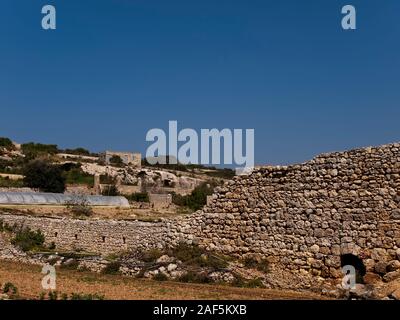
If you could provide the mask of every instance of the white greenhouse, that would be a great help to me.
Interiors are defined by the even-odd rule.
[[[84,195],[63,194],[51,193],[22,192],[21,192],[0,192],[0,205],[5,205],[9,204],[16,205],[65,205],[84,202],[91,206],[101,206],[124,207],[129,207],[129,202],[125,197],[117,196],[106,196]]]

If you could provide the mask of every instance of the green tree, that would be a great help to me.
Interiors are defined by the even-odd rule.
[[[144,193],[133,193],[130,195],[125,197],[130,201],[135,202],[144,202],[148,203],[150,202],[149,195],[147,192],[142,192]]]
[[[102,192],[102,195],[105,196],[118,196],[120,195],[117,187],[115,187],[117,186],[113,184],[111,185],[106,186]]]
[[[0,147],[3,147],[9,150],[10,150],[14,149],[14,145],[12,141],[8,138],[4,137],[0,137]]]
[[[57,145],[51,145],[29,142],[31,143],[26,143],[21,145],[22,151],[27,157],[31,159],[36,158],[42,155],[51,155],[55,154],[59,152]]]
[[[62,170],[59,166],[51,164],[44,160],[32,160],[23,168],[24,180],[24,184],[28,187],[39,190],[45,192],[64,193],[66,186],[66,180],[63,174]]]
[[[216,186],[215,182],[211,182],[207,183],[203,183],[195,188],[190,195],[183,196],[178,194],[173,194],[173,203],[179,206],[185,206],[195,211],[201,209],[207,202],[207,196],[212,195],[213,191]]]
[[[109,162],[114,165],[119,166],[125,165],[124,164],[124,163],[120,156],[116,155],[114,155],[110,158]]]
[[[70,149],[66,149],[62,152],[69,154],[85,156],[90,156],[91,154],[89,150],[79,147],[80,148]]]

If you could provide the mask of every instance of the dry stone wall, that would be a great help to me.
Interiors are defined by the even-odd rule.
[[[64,250],[72,250],[83,251],[91,253],[106,254],[124,252],[130,250],[147,250],[151,248],[161,248],[165,245],[164,241],[167,230],[165,224],[161,223],[155,223],[134,221],[98,220],[81,220],[64,218],[36,217],[24,215],[10,214],[1,214],[0,218],[3,222],[11,226],[15,225],[28,227],[32,230],[41,230],[45,236],[47,244],[55,243],[57,249]]]
[[[202,212],[198,213],[184,223],[171,225],[172,233],[171,241],[190,238],[211,249],[238,256],[255,255],[267,258],[272,262],[288,269],[310,272],[315,275],[327,277],[339,277],[343,256],[349,254],[359,257],[369,271],[373,271],[377,263],[385,263],[395,259],[400,247],[400,143],[374,148],[368,148],[337,153],[323,154],[304,164],[278,167],[267,167],[257,168],[250,176],[240,176],[218,189]]]

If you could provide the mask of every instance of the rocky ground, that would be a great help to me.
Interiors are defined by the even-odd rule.
[[[63,299],[63,295],[75,295],[82,299],[102,297],[107,300],[224,300],[317,300],[326,298],[317,294],[304,292],[297,292],[289,290],[277,290],[250,288],[239,288],[223,285],[218,285],[152,281],[147,279],[139,279],[117,275],[99,274],[87,271],[57,269],[57,290],[59,299]],[[42,298],[44,292],[40,285],[43,277],[40,266],[36,266],[0,260],[0,299],[32,299],[37,300]],[[12,283],[17,289],[17,296],[13,295],[12,289],[6,294],[2,293],[6,283]]]
[[[147,168],[134,168],[126,167],[120,168],[111,166],[107,166],[91,163],[83,163],[81,167],[84,172],[91,175],[107,175],[120,182],[127,185],[135,185],[139,187],[139,189],[144,186],[147,190],[151,190],[155,191],[160,190],[167,186],[181,190],[192,190],[197,186],[207,180],[196,177],[189,177],[188,175],[178,174],[162,170],[155,170]]]
[[[189,247],[164,252],[158,251],[127,253],[122,255],[105,257],[78,252],[59,252],[55,251],[26,253],[10,243],[10,237],[3,233],[0,239],[0,260],[19,264],[30,265],[35,268],[48,264],[54,265],[59,270],[74,270],[82,272],[91,272],[99,275],[110,274],[125,276],[134,279],[144,279],[162,282],[194,283],[220,285],[245,288],[257,290],[261,289],[289,291],[295,291],[306,296],[315,294],[329,299],[400,300],[400,271],[392,272],[383,277],[373,276],[369,273],[364,277],[365,283],[356,285],[353,290],[343,290],[339,280],[328,280],[308,274],[301,274],[265,265],[263,261],[238,261],[208,253],[193,251]]]

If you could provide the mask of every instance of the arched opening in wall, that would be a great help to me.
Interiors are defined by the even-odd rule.
[[[363,262],[360,258],[355,255],[351,254],[346,254],[341,256],[341,267],[349,266],[349,265],[354,267],[356,271],[356,279],[357,283],[364,283],[363,277],[365,276],[366,272],[366,268]]]
[[[164,180],[163,181],[163,186],[166,187],[171,187],[171,181],[167,179],[166,179]]]
[[[106,237],[104,236],[102,236],[102,242],[105,243],[106,239]]]
[[[55,232],[54,234],[54,238],[55,236],[57,239],[58,235],[58,232]]]
[[[121,238],[123,239],[123,244],[126,244],[126,238],[125,237]]]
[[[78,236],[79,235],[75,234],[75,240],[78,240]]]

